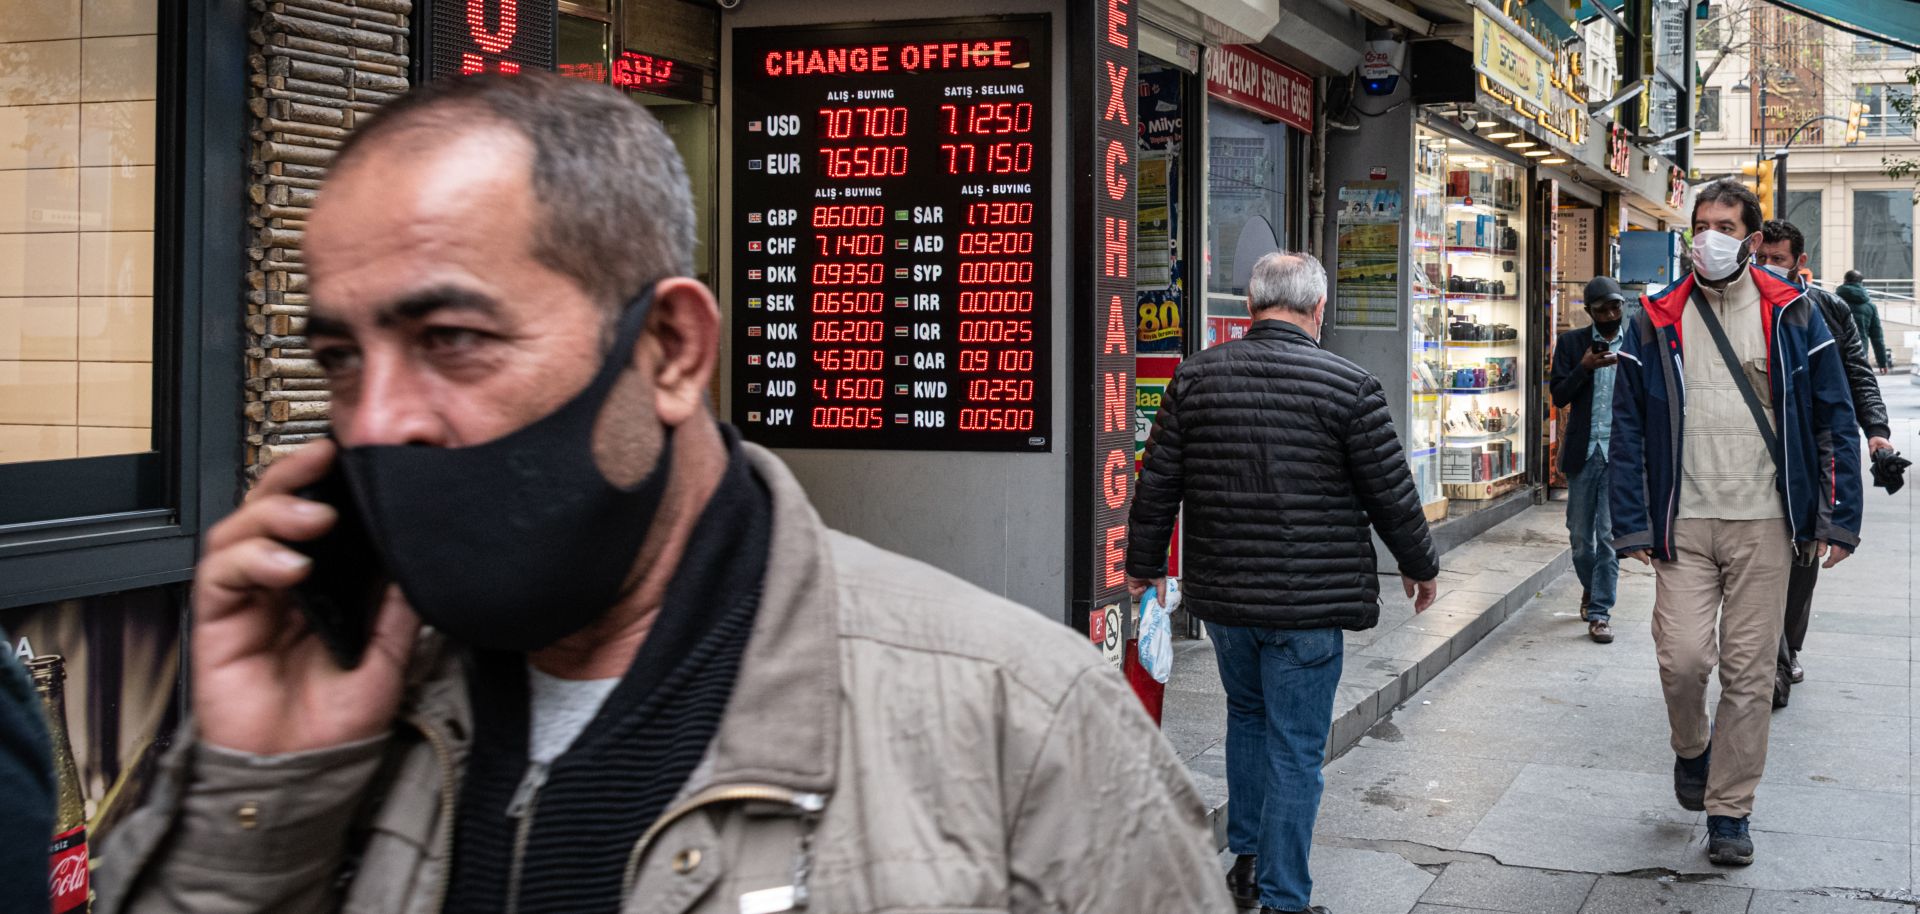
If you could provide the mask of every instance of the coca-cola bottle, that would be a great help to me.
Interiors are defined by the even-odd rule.
[[[64,696],[65,671],[63,658],[58,655],[41,655],[26,663],[44,708],[54,755],[58,799],[56,823],[51,845],[50,890],[52,914],[84,914],[89,908],[89,858],[87,846],[84,785],[80,779],[67,726]]]

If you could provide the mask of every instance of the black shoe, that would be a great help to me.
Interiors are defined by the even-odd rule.
[[[1793,683],[1789,666],[1785,664],[1777,664],[1773,686],[1772,703],[1772,709],[1777,710],[1788,707],[1790,700],[1790,694]]]
[[[1589,622],[1588,615],[1591,599],[1589,589],[1583,589],[1580,604],[1580,620]]]
[[[1682,808],[1692,811],[1705,811],[1704,797],[1708,779],[1711,751],[1710,747],[1698,757],[1693,759],[1676,758],[1674,770],[1675,797]]]
[[[1747,817],[1736,818],[1727,816],[1710,815],[1708,819],[1709,841],[1708,855],[1710,862],[1719,865],[1742,866],[1750,865],[1754,859],[1754,846],[1749,833],[1749,821]]]
[[[1322,906],[1315,905],[1292,912],[1288,912],[1273,908],[1263,906],[1260,910],[1261,914],[1331,914],[1330,910]]]
[[[1260,907],[1255,855],[1238,855],[1226,875],[1226,883],[1237,907],[1241,909],[1252,909]]]
[[[1798,684],[1804,681],[1805,672],[1799,660],[1797,651],[1790,651],[1789,655],[1790,661],[1789,669],[1791,682],[1794,684]]]

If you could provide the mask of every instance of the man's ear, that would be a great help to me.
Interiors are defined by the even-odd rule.
[[[657,282],[646,334],[641,337],[641,347],[654,346],[657,357],[653,367],[655,411],[662,424],[677,427],[706,408],[705,401],[717,363],[720,323],[717,303],[711,291],[699,281],[685,277],[673,277]]]

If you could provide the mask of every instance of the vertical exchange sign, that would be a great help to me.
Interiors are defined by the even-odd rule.
[[[1131,0],[1096,0],[1093,54],[1093,110],[1101,113],[1094,124],[1091,240],[1095,263],[1091,315],[1093,422],[1090,455],[1095,462],[1090,502],[1093,568],[1088,590],[1090,614],[1104,616],[1110,606],[1127,604],[1125,569],[1129,496],[1133,481],[1134,321],[1135,284],[1130,265],[1132,246],[1129,229],[1136,219],[1133,150],[1138,138],[1133,113],[1137,26]]]
[[[556,61],[557,0],[439,0],[432,5],[428,20],[426,56],[429,62],[427,78],[435,79],[483,73],[517,74],[525,70],[554,70]]]

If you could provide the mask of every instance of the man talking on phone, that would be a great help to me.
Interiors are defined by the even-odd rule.
[[[535,912],[1208,911],[1227,909],[1198,794],[1121,679],[1073,632],[938,571],[825,528],[785,466],[716,420],[706,402],[720,341],[715,296],[691,276],[694,214],[684,167],[656,120],[612,88],[537,74],[438,81],[394,103],[341,149],[307,226],[312,348],[331,381],[333,438],[275,463],[239,510],[213,530],[194,585],[193,723],[163,764],[151,802],[120,830],[100,879],[100,912]],[[348,670],[306,625],[292,598],[321,569],[301,550],[355,515],[390,577],[360,663]],[[297,497],[307,485],[343,476],[353,511]]]
[[[1584,301],[1591,325],[1570,330],[1559,336],[1553,351],[1550,391],[1554,407],[1569,410],[1564,439],[1559,450],[1559,468],[1568,481],[1569,495],[1566,520],[1570,535],[1574,569],[1583,587],[1579,612],[1593,641],[1604,644],[1615,640],[1609,623],[1617,592],[1618,558],[1611,545],[1608,456],[1612,430],[1614,377],[1622,340],[1621,331],[1624,295],[1616,280],[1602,275],[1586,283]]]

